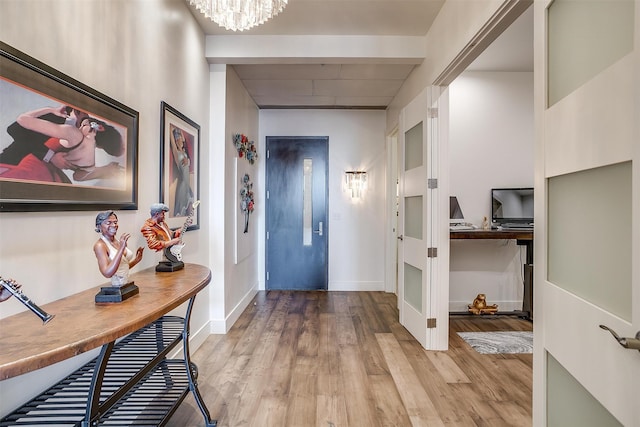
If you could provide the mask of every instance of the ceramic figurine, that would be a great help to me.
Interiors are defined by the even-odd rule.
[[[487,217],[485,215],[483,218],[482,225],[482,229],[485,230],[490,230],[491,228],[490,224]]]
[[[489,306],[486,301],[486,297],[485,294],[478,294],[474,300],[472,304],[468,305],[469,311],[470,313],[478,315],[481,314],[495,314],[498,310],[498,305],[494,304]]]
[[[169,208],[166,204],[160,203],[153,203],[150,208],[150,218],[145,221],[141,231],[147,242],[148,247],[157,252],[164,251],[164,256],[156,268],[156,271],[175,271],[184,267],[184,263],[179,259],[167,257],[167,253],[171,254],[168,250],[173,246],[181,243],[180,237],[183,230],[171,230],[165,221],[165,212],[169,212]]]
[[[93,247],[100,271],[104,277],[111,278],[113,286],[121,287],[128,282],[129,270],[139,263],[143,255],[143,247],[139,247],[135,254],[126,246],[131,234],[123,233],[118,240],[116,236],[118,228],[118,219],[116,215],[112,210],[98,213],[95,223],[95,231],[100,233],[100,237]]]
[[[142,260],[143,252],[143,247],[138,247],[135,253],[126,246],[131,234],[123,233],[119,239],[115,237],[118,229],[118,219],[114,211],[98,212],[95,223],[95,231],[100,233],[100,237],[93,247],[100,271],[103,276],[111,279],[111,287],[102,287],[95,299],[95,303],[106,303],[121,302],[139,293],[138,287],[129,278],[129,271]]]

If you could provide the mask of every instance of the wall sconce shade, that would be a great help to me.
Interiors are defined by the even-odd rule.
[[[351,192],[351,198],[358,198],[362,197],[363,192],[366,188],[367,180],[367,173],[364,171],[345,171],[345,186],[347,190]]]

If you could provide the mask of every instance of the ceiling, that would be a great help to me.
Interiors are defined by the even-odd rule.
[[[225,63],[233,66],[249,94],[260,108],[345,108],[386,109],[409,74],[422,59],[358,58],[333,58],[309,60],[304,58],[268,58],[268,52],[261,58],[240,58],[224,59]],[[289,0],[289,3],[281,13],[264,24],[242,32],[227,31],[206,18],[191,5],[191,11],[206,35],[227,43],[231,35],[238,40],[256,40],[248,36],[286,36],[294,39],[309,36],[392,36],[421,37],[425,35],[445,0]],[[533,29],[532,8],[529,8],[466,69],[480,71],[533,71]],[[209,62],[216,63],[215,59],[208,57]]]

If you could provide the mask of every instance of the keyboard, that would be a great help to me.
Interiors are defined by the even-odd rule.
[[[476,228],[475,227],[471,225],[461,224],[452,224],[454,225],[450,225],[450,231],[458,231],[473,230]]]
[[[499,226],[499,228],[506,230],[533,230],[534,227],[533,224],[525,223],[504,223]]]

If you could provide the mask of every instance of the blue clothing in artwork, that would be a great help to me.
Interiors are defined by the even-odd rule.
[[[176,181],[174,209],[174,216],[187,216],[189,212],[189,208],[190,204],[193,200],[193,193],[190,184],[190,160],[187,154],[183,151],[177,151],[175,160],[176,166]]]

